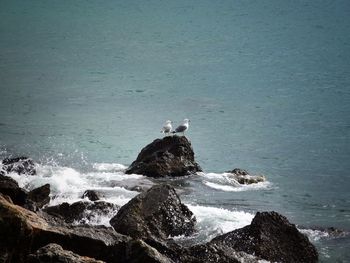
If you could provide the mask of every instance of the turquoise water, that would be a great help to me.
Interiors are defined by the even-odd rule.
[[[350,3],[345,1],[13,1],[1,0],[0,5],[0,139],[2,155],[14,154],[27,155],[42,163],[52,162],[86,171],[92,163],[115,163],[130,164],[144,145],[161,136],[159,132],[164,121],[170,119],[178,124],[184,117],[192,120],[187,136],[193,144],[197,160],[205,171],[220,173],[238,166],[256,174],[264,174],[272,185],[268,188],[255,191],[231,192],[209,189],[193,181],[189,183],[190,192],[182,195],[188,202],[195,197],[197,203],[229,209],[239,208],[247,211],[276,210],[284,214],[295,224],[310,227],[317,226],[350,229],[350,175]],[[350,243],[348,238],[337,239],[325,239],[315,242],[321,252],[322,262],[348,262]]]

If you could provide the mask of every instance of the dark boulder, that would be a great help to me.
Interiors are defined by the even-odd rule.
[[[42,247],[51,243],[55,243],[70,251],[79,255],[86,256],[108,262],[139,262],[140,257],[146,263],[156,262],[163,263],[172,262],[165,257],[159,254],[155,249],[150,247],[146,244],[115,232],[112,228],[108,228],[103,226],[91,226],[83,225],[81,226],[53,225],[48,221],[36,214],[24,208],[10,203],[0,194],[0,259],[4,262],[13,262],[20,263],[27,262],[27,256]]]
[[[46,184],[44,185],[34,189],[28,193],[28,198],[36,204],[34,205],[38,208],[42,208],[42,207],[50,202],[50,184]]]
[[[2,159],[3,170],[7,172],[8,173],[12,172],[16,172],[18,174],[22,174],[35,175],[36,173],[35,164],[32,159],[31,159],[27,157],[17,157],[15,158],[7,158],[3,160]]]
[[[118,211],[117,215],[110,220],[110,223],[114,228],[118,232],[135,238],[157,240],[166,240],[170,236],[189,235],[195,232],[195,226],[196,220],[193,214],[180,200],[174,189],[171,186],[163,184],[154,186],[150,189],[138,195],[131,200]]]
[[[14,204],[21,205],[23,206],[26,202],[27,198],[27,193],[24,189],[20,188],[18,184],[15,180],[10,177],[2,175],[0,175],[0,193],[1,193],[10,197]]]
[[[102,201],[94,202],[88,202],[80,201],[72,204],[64,203],[54,206],[47,207],[43,209],[48,214],[62,218],[65,222],[70,224],[74,222],[79,223],[85,223],[95,217],[98,216],[111,214],[112,217],[116,213],[119,208],[117,205],[110,203]]]
[[[36,211],[42,207],[50,201],[49,195],[50,193],[50,185],[48,184],[44,185],[33,190],[28,192],[24,189],[20,188],[18,184],[15,180],[8,176],[0,175],[0,193],[1,193],[10,197],[13,203],[19,205],[28,209],[32,211]]]
[[[194,153],[191,144],[186,137],[172,136],[168,136],[161,139],[157,139],[142,149],[137,158],[126,171],[127,174],[140,174],[151,177],[178,176],[182,176],[192,174],[202,170],[196,162],[194,158]]]
[[[81,198],[87,198],[91,201],[96,201],[101,199],[102,195],[99,193],[93,190],[86,190],[83,194]]]
[[[49,263],[53,262],[58,263],[104,263],[104,261],[96,260],[92,258],[87,257],[83,257],[74,253],[70,251],[64,250],[60,245],[52,243],[49,244],[39,249],[34,253],[29,255],[27,259],[27,263]]]
[[[305,235],[299,232],[295,225],[290,223],[287,218],[275,212],[258,212],[252,221],[251,225],[233,231],[215,238],[210,243],[210,245],[218,247],[222,250],[227,252],[234,251],[242,251],[259,257],[263,259],[275,262],[318,262],[318,252]]]

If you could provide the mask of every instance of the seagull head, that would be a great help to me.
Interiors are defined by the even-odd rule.
[[[187,124],[191,121],[190,120],[186,118],[186,119],[183,120],[184,125],[186,122]]]
[[[173,123],[171,122],[173,121],[168,120],[164,123],[169,124]]]

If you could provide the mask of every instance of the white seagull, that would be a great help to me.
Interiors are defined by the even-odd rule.
[[[170,133],[172,129],[172,122],[169,120],[167,120],[164,125],[161,131],[161,133],[164,133],[165,135],[170,134]]]
[[[184,133],[187,129],[188,131],[189,125],[190,120],[188,119],[184,119],[182,124],[177,127],[173,133],[182,133],[184,136]]]

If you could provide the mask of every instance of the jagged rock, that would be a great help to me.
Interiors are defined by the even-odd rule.
[[[3,160],[2,159],[3,170],[7,172],[7,173],[14,172],[21,174],[35,175],[36,173],[35,164],[32,159],[31,159],[27,157],[17,157],[15,158],[7,158]]]
[[[180,200],[174,189],[171,186],[163,184],[154,186],[150,189],[138,195],[131,200],[118,211],[117,215],[110,220],[110,223],[117,232],[136,238],[145,239],[166,240],[170,236],[189,235],[195,232],[195,226],[196,220],[193,214]]]
[[[29,255],[27,259],[28,263],[64,263],[104,263],[104,261],[102,261],[87,257],[83,257],[74,253],[70,251],[64,250],[60,245],[52,243],[49,244],[39,249],[34,253]]]
[[[85,223],[86,219],[88,221],[96,216],[107,215],[112,213],[116,213],[119,208],[117,205],[110,203],[102,201],[94,202],[90,202],[81,201],[71,204],[66,203],[59,204],[61,205],[52,206],[44,208],[45,212],[51,215],[60,217],[67,223],[71,223],[75,222],[80,223]]]
[[[108,228],[103,226],[89,226],[85,225],[79,226],[53,225],[41,217],[34,213],[19,206],[9,203],[0,193],[0,259],[4,262],[12,262],[21,263],[26,262],[27,255],[36,250],[50,243],[55,243],[62,246],[65,249],[77,254],[90,257],[108,262],[139,262],[138,259],[144,258],[146,262],[172,262],[162,255],[160,259],[154,249],[149,247],[147,244],[136,241],[131,238],[115,232],[112,228]]]
[[[27,193],[24,189],[20,188],[18,184],[15,180],[10,177],[6,176],[0,174],[0,193],[1,193],[10,197],[14,204],[20,205],[24,205],[26,203],[27,197]]]
[[[81,198],[87,198],[91,201],[95,201],[100,200],[100,199],[102,196],[101,194],[93,190],[86,190],[83,194]]]
[[[215,238],[210,243],[210,245],[218,247],[227,253],[238,251],[242,251],[262,258],[263,259],[275,262],[318,262],[318,254],[316,249],[310,242],[307,237],[298,231],[296,227],[287,220],[287,218],[275,212],[258,212],[252,221],[251,225],[233,231]]]
[[[194,158],[194,153],[191,144],[186,137],[172,136],[168,136],[161,139],[157,139],[142,149],[137,158],[126,171],[127,175],[133,173],[153,177],[176,176],[182,176],[192,174],[202,170],[196,162]]]
[[[44,185],[34,189],[28,193],[28,198],[34,202],[37,208],[42,208],[42,207],[50,202],[50,196],[49,198],[50,192],[50,184],[46,184]]]

